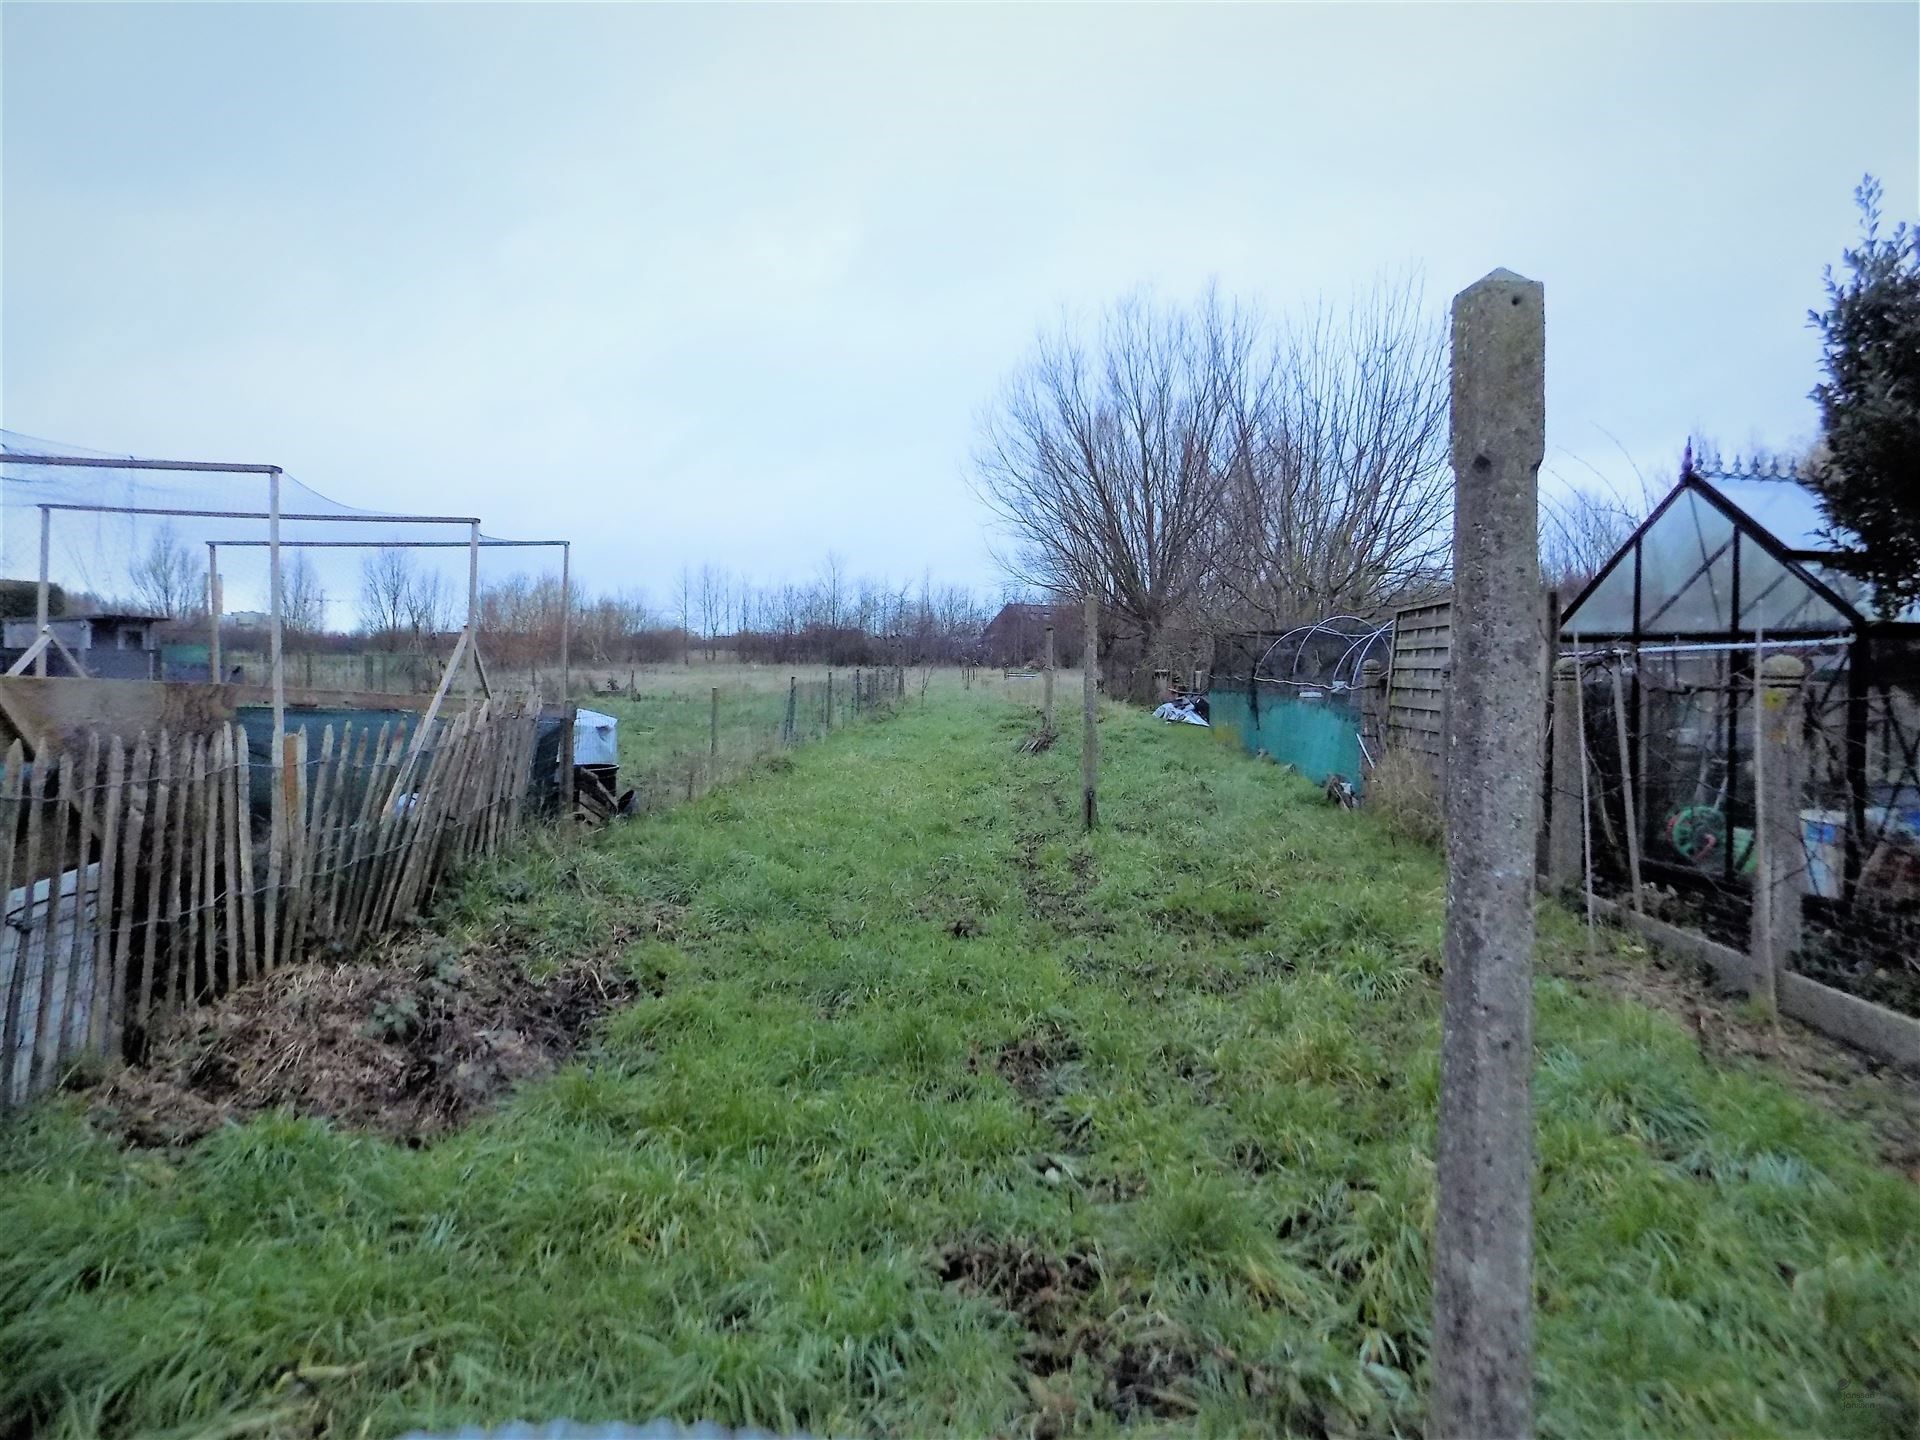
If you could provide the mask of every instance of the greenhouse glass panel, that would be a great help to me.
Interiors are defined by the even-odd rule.
[[[1689,489],[1641,537],[1641,633],[1688,633],[1726,631],[1732,628],[1732,575],[1735,532],[1732,521]]]
[[[1741,537],[1741,629],[1754,633],[1811,632],[1825,634],[1851,629],[1852,620],[1813,589],[1801,577],[1748,536]]]

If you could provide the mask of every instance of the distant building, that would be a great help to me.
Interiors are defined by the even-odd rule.
[[[54,618],[48,627],[59,641],[76,655],[92,678],[145,679],[156,677],[159,645],[158,628],[166,622],[166,617],[141,613],[122,612]],[[33,645],[40,631],[35,619],[5,619],[3,640],[8,663]],[[71,669],[57,647],[49,647],[49,675],[69,675]]]
[[[1078,664],[1083,644],[1081,606],[1072,603],[1016,602],[1006,604],[982,629],[980,655],[983,663],[996,666],[1011,666],[1042,663],[1045,655],[1045,629],[1051,623],[1055,630],[1055,663],[1068,668]]]

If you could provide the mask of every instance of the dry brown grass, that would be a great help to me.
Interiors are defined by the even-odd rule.
[[[1387,749],[1366,776],[1365,806],[1379,817],[1388,830],[1398,838],[1433,846],[1441,844],[1444,834],[1440,792],[1424,758],[1406,749]]]

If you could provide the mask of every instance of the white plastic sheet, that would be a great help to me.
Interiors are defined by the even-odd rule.
[[[617,718],[581,707],[576,713],[573,747],[573,764],[578,765],[614,765],[618,764]]]

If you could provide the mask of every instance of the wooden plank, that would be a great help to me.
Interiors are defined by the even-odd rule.
[[[313,900],[314,866],[319,839],[318,809],[324,797],[318,790],[309,766],[310,759],[307,733],[302,729],[289,741],[297,747],[299,781],[296,807],[297,837],[295,874],[293,887],[296,898],[293,914],[292,953],[296,959],[305,959]],[[323,747],[319,763],[318,784],[324,786],[326,762],[330,759],[333,742],[332,726],[323,729]]]
[[[356,821],[352,831],[352,852],[351,867],[346,877],[347,889],[343,919],[343,934],[350,943],[357,943],[362,931],[364,900],[372,864],[371,853],[376,837],[372,820],[376,804],[385,798],[380,795],[383,763],[390,748],[389,733],[389,725],[383,722],[371,751],[368,763],[362,772],[363,785]]]
[[[480,789],[486,773],[486,755],[496,727],[497,706],[482,712],[471,727],[456,768],[450,770],[446,782],[449,786],[447,821],[448,841],[429,856],[430,863],[444,859],[450,867],[462,864],[475,853],[482,818]]]
[[[172,1007],[180,1008],[185,1002],[193,956],[191,949],[181,942],[187,925],[191,886],[193,850],[190,827],[194,779],[193,736],[184,736],[176,739],[174,796],[169,822],[171,829],[169,873],[172,878],[166,897],[171,913],[168,927],[166,965]]]
[[[536,742],[538,710],[530,710],[521,716],[519,749],[509,779],[507,822],[509,834],[518,834],[526,795],[531,779],[532,760]],[[790,691],[788,714],[791,720],[793,705]]]
[[[155,761],[155,787],[149,815],[154,838],[149,861],[148,908],[137,1007],[138,1022],[145,1032],[154,991],[162,986],[158,941],[167,904],[169,851],[172,847],[173,777],[174,747],[171,735],[163,729],[158,737]]]
[[[34,879],[47,864],[42,835],[47,765],[35,756],[23,797],[27,815],[23,866],[16,866],[15,879],[21,880],[22,902],[15,925],[18,936],[15,946],[15,979],[11,1021],[12,1041],[7,1051],[7,1083],[14,1100],[23,1100],[33,1093],[34,1063],[40,1015],[37,1007],[30,1020],[24,1013],[24,998],[29,985],[35,935],[34,922],[35,910]]]
[[[330,723],[322,729],[319,758],[313,762],[309,783],[307,856],[305,862],[307,902],[302,917],[302,951],[309,954],[316,943],[324,943],[328,936],[325,908],[330,836],[327,819],[339,747],[345,726],[338,736]]]
[[[377,816],[375,820],[373,864],[369,871],[366,904],[362,919],[363,932],[370,938],[382,930],[381,902],[401,862],[400,839],[406,812],[399,805],[403,787],[411,782],[407,757],[409,745],[405,737],[397,735],[387,763],[383,768]]]
[[[256,905],[254,884],[251,770],[251,752],[246,732],[237,725],[233,727],[234,761],[231,783],[234,800],[233,838],[237,846],[240,921],[236,939],[241,984],[249,983],[258,976],[263,966],[255,921]]]
[[[119,867],[119,842],[125,783],[125,751],[123,738],[114,735],[108,744],[103,790],[100,855],[92,931],[94,988],[88,1036],[90,1048],[108,1055],[116,1027],[112,1012],[121,999],[113,987],[113,941]]]
[[[369,727],[348,724],[338,749],[331,805],[333,831],[326,891],[328,935],[336,944],[342,937],[342,919],[352,833],[356,788],[363,768],[371,734]]]
[[[445,800],[440,819],[428,841],[416,897],[424,897],[440,879],[476,852],[483,815],[483,791],[488,771],[487,757],[498,730],[499,705],[492,705],[478,714],[443,781]]]
[[[237,746],[244,745],[244,739],[236,737],[234,726],[223,726],[218,739],[218,763],[214,773],[214,787],[219,815],[214,840],[223,879],[220,895],[224,912],[221,929],[224,937],[222,971],[223,989],[229,993],[244,983],[238,845],[239,826],[243,823],[242,797],[236,794],[234,783]]]
[[[457,787],[451,780],[459,771],[476,729],[483,723],[489,702],[482,702],[477,713],[471,709],[458,714],[436,748],[426,773],[397,817],[395,834],[398,851],[375,909],[374,929],[383,931],[393,920],[403,896],[409,896],[417,886],[420,871],[434,860],[431,851],[439,844],[442,831],[457,797]]]
[[[209,963],[209,973],[217,993],[228,994],[239,985],[236,859],[232,842],[235,805],[232,784],[234,735],[232,726],[222,726],[209,743],[208,779],[212,822],[208,838],[209,861],[215,881],[209,901],[209,925],[215,939]]]
[[[398,832],[400,852],[392,878],[390,898],[383,899],[376,926],[383,928],[408,905],[421,886],[422,873],[432,865],[444,822],[450,811],[453,795],[447,777],[457,769],[472,732],[472,711],[463,712],[442,735],[426,775],[420,777]]]
[[[60,1059],[70,1059],[86,1048],[90,1035],[94,988],[91,975],[82,994],[83,958],[93,955],[93,932],[86,905],[86,882],[95,831],[96,801],[101,765],[101,737],[97,731],[89,735],[80,773],[63,779],[63,798],[67,801],[68,815],[63,824],[72,824],[75,837],[73,911],[67,937],[67,970],[62,1014]]]
[[[0,955],[12,953],[11,967],[4,972],[5,992],[0,997],[0,1109],[6,1108],[13,1100],[13,1066],[25,980],[24,944],[14,941],[12,935],[25,936],[6,923],[6,917],[0,913]],[[10,902],[15,870],[15,855],[21,806],[25,797],[25,746],[17,737],[9,743],[0,775],[0,912]]]
[[[133,929],[143,837],[149,832],[152,803],[152,747],[144,734],[138,738],[131,757],[119,866],[119,892],[115,907],[111,988],[115,997],[109,1043],[110,1053],[118,1055],[123,1050],[127,1012],[138,992],[129,985],[129,972],[134,968]]]
[[[335,737],[331,724],[323,728],[320,754],[310,781],[311,791],[307,804],[308,812],[303,888],[305,899],[302,909],[300,943],[301,953],[306,953],[308,937],[321,931],[324,920],[322,903],[327,840],[326,811],[330,770],[334,763]]]
[[[495,823],[489,854],[498,854],[510,841],[517,828],[516,794],[524,788],[521,777],[526,749],[526,738],[532,727],[532,720],[524,709],[509,717],[497,783]]]
[[[56,772],[64,785],[66,769],[60,750],[42,750],[36,753],[28,849],[42,861],[40,868],[48,876],[45,914],[41,916],[35,902],[36,881],[29,879],[26,895],[23,954],[40,953],[40,972],[27,1090],[30,1095],[52,1083],[53,1062],[49,1044],[57,1041],[53,1002],[55,959],[52,943],[62,861],[65,803],[49,785],[50,772]]]
[[[267,861],[261,941],[261,974],[267,974],[276,968],[280,952],[281,917],[286,838],[288,822],[286,811],[287,800],[284,767],[284,751],[270,756],[272,774]]]
[[[204,978],[202,996],[207,999],[222,992],[216,971],[220,905],[218,886],[218,859],[221,848],[218,821],[218,732],[196,740],[196,799],[199,813],[193,835],[201,878],[196,897],[195,921]]]
[[[369,732],[362,726],[357,736],[350,722],[343,728],[328,804],[328,855],[324,889],[326,929],[330,942],[337,943],[342,939],[342,899],[346,891],[352,836],[351,786],[364,766]]]
[[[357,944],[367,936],[373,906],[388,857],[385,848],[389,835],[391,817],[390,792],[398,777],[398,768],[407,740],[405,732],[396,727],[390,738],[384,725],[371,769],[360,828],[360,861],[356,877],[352,916],[352,933]]]

